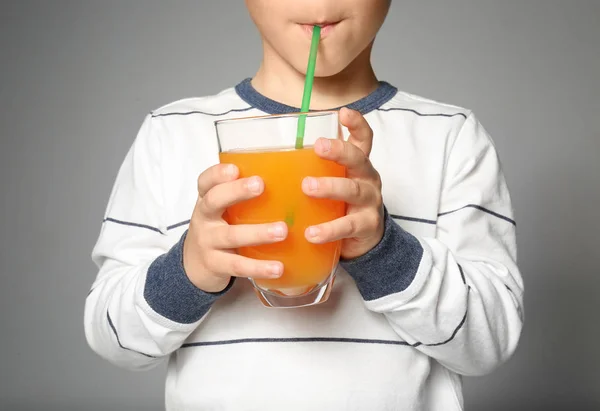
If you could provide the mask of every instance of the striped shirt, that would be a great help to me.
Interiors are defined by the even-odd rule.
[[[516,262],[515,223],[509,194],[493,142],[472,112],[405,93],[382,81],[376,91],[349,106],[363,113],[374,131],[371,160],[381,176],[386,213],[384,239],[366,255],[342,264],[328,302],[317,306],[288,310],[267,309],[260,304],[247,280],[238,280],[222,294],[207,294],[192,285],[182,268],[182,242],[197,198],[196,181],[201,172],[218,162],[218,146],[213,121],[227,118],[299,111],[260,95],[247,80],[214,96],[179,100],[148,114],[117,176],[92,259],[100,269],[85,303],[85,333],[91,348],[114,365],[141,371],[167,359],[166,410],[388,410],[451,411],[463,409],[461,377],[486,374],[508,359],[517,347],[523,320],[523,284]]]

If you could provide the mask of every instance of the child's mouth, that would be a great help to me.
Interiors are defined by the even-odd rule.
[[[305,32],[306,33],[310,36],[312,36],[313,28],[316,25],[321,27],[321,39],[325,38],[337,25],[339,21],[337,22],[327,22],[323,23],[305,24],[300,24],[300,25]]]

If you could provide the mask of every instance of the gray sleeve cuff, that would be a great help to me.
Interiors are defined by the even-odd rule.
[[[155,312],[172,321],[183,324],[189,324],[199,321],[208,311],[214,302],[231,288],[234,282],[233,278],[225,289],[218,293],[207,293],[196,287],[189,279],[183,268],[183,246],[187,230],[181,238],[167,253],[160,256],[152,263],[148,269],[144,291],[144,297],[148,304]]]
[[[363,256],[350,260],[343,260],[339,263],[353,278],[364,300],[371,301],[389,295],[401,292],[408,288],[415,277],[423,255],[423,249],[417,238],[404,230],[397,224],[393,220],[385,209],[385,223],[384,235],[379,244]]]

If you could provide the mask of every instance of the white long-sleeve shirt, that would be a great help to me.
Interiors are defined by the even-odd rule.
[[[384,81],[374,93],[348,106],[362,112],[375,132],[371,160],[382,177],[386,218],[384,239],[363,257],[341,264],[329,302],[313,307],[282,310],[263,307],[247,280],[238,279],[223,293],[210,294],[197,289],[186,277],[182,264],[182,241],[197,198],[196,179],[203,170],[219,162],[214,120],[226,118],[298,111],[261,96],[247,80],[214,96],[181,100],[149,113],[118,174],[92,258],[100,269],[85,304],[85,331],[91,349],[118,366],[136,370],[147,369],[167,358],[166,409],[173,410],[386,410],[453,411],[462,409],[461,375],[480,375],[490,372],[509,358],[517,346],[523,322],[523,284],[516,262],[515,224],[509,194],[492,140],[470,111],[403,93]]]

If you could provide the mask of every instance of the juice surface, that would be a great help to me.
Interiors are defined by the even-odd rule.
[[[316,285],[328,277],[339,259],[340,241],[319,245],[311,244],[305,238],[304,234],[307,227],[339,218],[345,214],[345,202],[310,198],[302,192],[301,183],[306,176],[320,177],[324,176],[341,177],[345,176],[345,168],[335,163],[319,158],[311,148],[270,151],[244,151],[220,153],[220,163],[233,163],[238,167],[242,178],[257,175],[263,178],[266,188],[260,197],[230,207],[225,214],[226,221],[230,224],[252,224],[285,221],[289,229],[288,237],[282,243],[242,248],[237,252],[241,255],[256,259],[281,261],[284,265],[284,273],[279,279],[255,281],[261,288],[275,290],[296,289]]]

